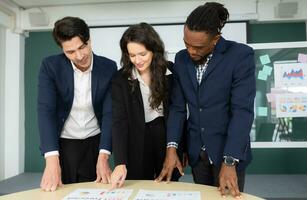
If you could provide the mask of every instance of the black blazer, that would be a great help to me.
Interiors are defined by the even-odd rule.
[[[122,73],[120,69],[114,77],[112,81],[112,111],[113,115],[112,136],[113,151],[115,166],[122,164],[126,164],[128,171],[128,177],[139,177],[143,172],[143,164],[144,143],[145,119],[143,106],[143,102],[138,80],[131,80]],[[163,106],[165,125],[167,120],[170,96],[168,94],[163,101]],[[167,75],[167,95],[172,84],[172,74]],[[136,82],[134,89],[132,93],[132,82]]]
[[[38,102],[37,106],[39,131],[40,135],[40,149],[42,154],[43,154],[49,151],[59,150],[59,138],[63,127],[72,107],[74,95],[74,82],[73,69],[70,61],[63,53],[57,55],[51,56],[44,59],[40,68],[38,80]],[[104,57],[93,54],[93,64],[91,86],[93,108],[101,130],[102,134],[100,138],[100,149],[105,149],[111,151],[111,129],[112,119],[110,85],[112,76],[117,70],[116,63],[113,61]]]

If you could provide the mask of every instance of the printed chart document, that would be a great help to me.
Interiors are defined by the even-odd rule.
[[[110,191],[109,191],[106,189],[78,189],[68,194],[65,198],[64,196],[63,200],[128,200],[133,191],[132,189],[118,189]]]
[[[199,191],[167,191],[149,190],[145,190],[141,189],[139,191],[134,199],[135,200],[201,200],[201,196]]]

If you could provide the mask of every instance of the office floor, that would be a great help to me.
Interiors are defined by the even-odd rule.
[[[245,188],[244,192],[264,198],[270,200],[307,200],[307,175],[247,175],[246,177]],[[0,182],[0,195],[2,195],[20,191],[24,190],[33,189],[39,187],[41,175],[41,173],[25,173]],[[186,175],[179,180],[185,182],[193,182],[191,175]]]

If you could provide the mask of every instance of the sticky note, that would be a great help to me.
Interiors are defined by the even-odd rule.
[[[305,63],[307,63],[307,54],[303,54],[299,53],[298,56],[298,62]]]
[[[270,76],[272,71],[272,67],[268,66],[269,65],[264,65],[262,70],[263,72],[264,73],[268,75],[269,76]]]
[[[268,115],[268,111],[267,107],[258,107],[258,116],[267,116]]]
[[[261,70],[262,71],[259,71],[258,75],[258,79],[261,80],[267,81],[265,80],[267,80],[267,76],[269,76]]]
[[[271,62],[270,59],[269,55],[267,54],[265,55],[263,55],[259,57],[262,65],[263,65],[267,64]]]

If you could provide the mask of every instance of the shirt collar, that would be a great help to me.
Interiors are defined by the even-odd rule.
[[[141,82],[144,83],[138,71],[135,67],[133,67],[132,74],[132,79],[137,79]],[[167,68],[165,75],[169,75],[173,73]]]

